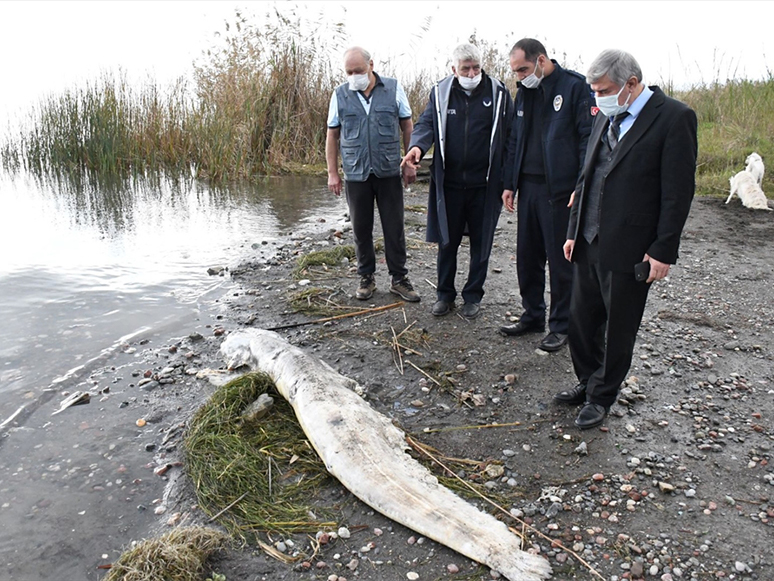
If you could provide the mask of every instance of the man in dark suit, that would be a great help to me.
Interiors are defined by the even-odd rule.
[[[658,88],[643,85],[641,70],[636,60],[623,50],[605,50],[590,66],[587,77],[599,107],[588,144],[580,187],[573,202],[564,254],[574,265],[569,332],[569,347],[579,384],[554,396],[556,402],[583,406],[575,422],[580,429],[587,429],[601,425],[630,367],[637,334],[651,283],[665,278],[677,258],[680,238],[694,194],[697,147],[697,119],[695,113],[683,103],[668,97]],[[635,271],[648,273],[643,277],[635,277]]]

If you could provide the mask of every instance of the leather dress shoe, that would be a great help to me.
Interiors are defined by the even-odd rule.
[[[448,314],[453,308],[454,304],[441,300],[437,300],[434,304],[432,308],[432,314],[436,316],[442,316]]]
[[[580,405],[586,402],[586,384],[582,383],[578,383],[577,385],[570,389],[558,393],[554,395],[554,401],[558,403],[570,405]]]
[[[603,423],[609,409],[601,405],[590,402],[587,402],[581,409],[575,421],[575,425],[582,430],[589,429],[599,426]]]
[[[500,333],[506,336],[520,336],[529,333],[542,332],[545,328],[543,324],[539,323],[526,323],[521,320],[519,320],[515,325],[506,325],[499,328]]]
[[[567,342],[568,337],[567,334],[553,332],[548,333],[539,344],[540,349],[547,352],[554,352],[560,350]]]
[[[480,303],[465,302],[459,313],[464,317],[468,319],[472,319],[478,316],[480,312]]]

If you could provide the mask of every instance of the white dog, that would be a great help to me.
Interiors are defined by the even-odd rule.
[[[752,152],[746,159],[746,165],[745,170],[753,175],[759,186],[762,186],[762,181],[764,173],[764,165],[761,156],[755,152]]]
[[[745,207],[753,209],[758,209],[773,210],[768,207],[766,196],[758,183],[754,174],[746,170],[742,170],[730,178],[730,194],[726,202],[727,205],[735,194],[739,197]]]

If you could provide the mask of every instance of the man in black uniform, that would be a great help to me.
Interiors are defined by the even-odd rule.
[[[470,260],[468,277],[461,294],[465,302],[459,314],[471,320],[479,313],[496,224],[501,210],[502,175],[505,147],[513,102],[504,84],[490,77],[482,70],[480,52],[474,44],[462,44],[453,53],[453,74],[438,82],[432,89],[429,102],[414,128],[409,148],[402,164],[403,168],[414,169],[431,146],[435,144],[431,173],[427,225],[427,241],[439,243],[437,262],[437,299],[431,311],[436,316],[446,315],[453,309],[456,296],[455,279],[458,249],[465,233],[470,238]]]
[[[508,336],[516,336],[545,330],[545,266],[548,261],[550,280],[549,332],[540,343],[540,348],[550,352],[559,350],[567,341],[572,278],[572,268],[564,258],[562,247],[566,238],[570,200],[581,171],[592,124],[592,93],[583,75],[562,68],[556,61],[548,58],[545,47],[537,40],[526,38],[516,42],[510,53],[511,68],[521,81],[515,102],[515,113],[509,139],[504,188],[502,198],[508,212],[514,211],[514,193],[518,192],[517,211],[517,273],[523,308],[523,312],[517,324],[500,327],[500,332]]]

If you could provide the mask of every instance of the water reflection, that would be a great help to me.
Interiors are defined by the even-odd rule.
[[[193,320],[225,292],[226,278],[207,276],[208,266],[232,264],[266,249],[288,232],[323,227],[317,220],[339,221],[345,212],[344,202],[328,193],[324,179],[297,177],[268,178],[258,183],[230,188],[211,189],[187,177],[174,180],[137,177],[109,183],[81,179],[21,175],[0,177],[0,318],[5,327],[0,339],[0,405],[8,392],[48,387],[53,379],[115,344],[122,337],[142,331],[157,332],[162,326],[170,338],[190,333]]]

